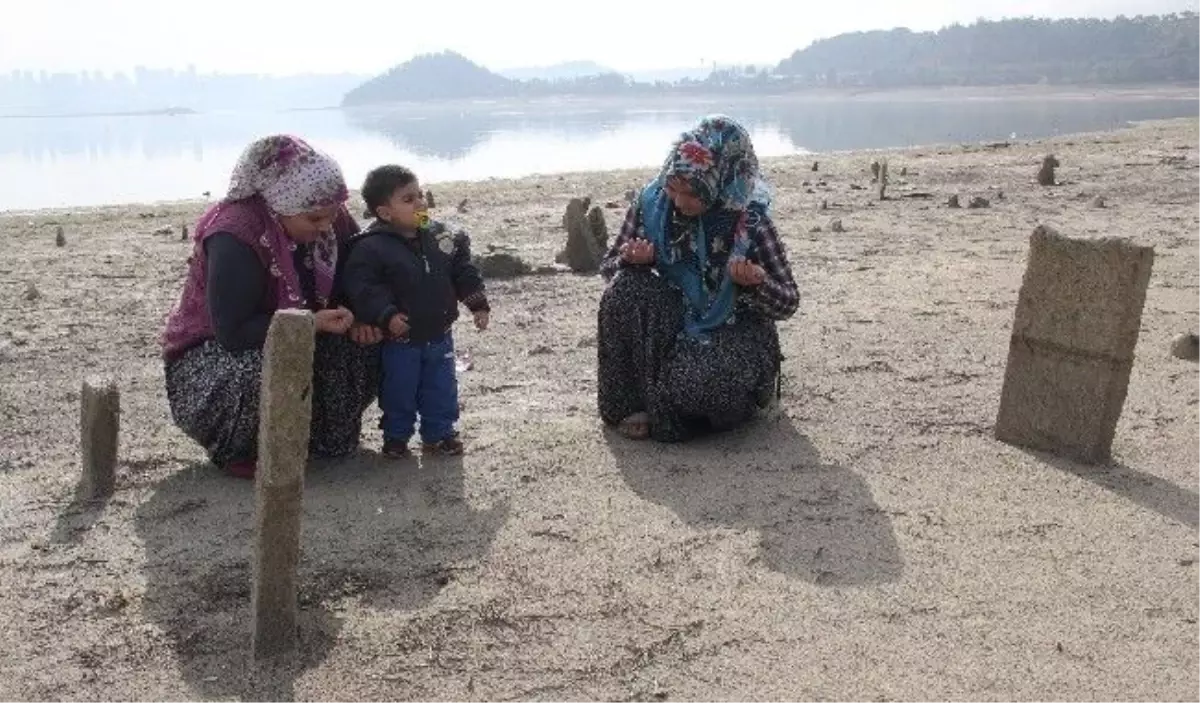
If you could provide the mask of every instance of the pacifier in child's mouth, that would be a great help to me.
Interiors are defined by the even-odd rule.
[[[430,217],[427,210],[420,210],[415,213],[416,219],[416,225],[418,229],[424,229],[430,224]]]

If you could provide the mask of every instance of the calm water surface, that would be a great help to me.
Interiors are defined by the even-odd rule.
[[[236,157],[249,140],[274,131],[299,134],[338,157],[353,188],[375,164],[396,162],[411,166],[426,183],[655,165],[661,161],[671,140],[703,114],[720,111],[738,117],[750,130],[761,157],[821,151],[1002,140],[1014,136],[1025,139],[1119,127],[1139,120],[1198,116],[1197,94],[1118,96],[1102,94],[1084,97],[1063,95],[1037,98],[959,97],[933,100],[919,97],[733,99],[630,103],[571,101],[483,103],[351,111],[234,112],[171,116],[0,118],[0,210],[142,202],[200,197],[204,191],[223,192]]]

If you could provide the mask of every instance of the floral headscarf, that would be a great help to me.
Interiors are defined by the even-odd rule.
[[[672,148],[659,174],[660,185],[665,185],[667,180],[675,176],[683,178],[707,208],[720,207],[731,210],[743,210],[753,201],[767,201],[765,184],[760,175],[759,164],[748,132],[732,118],[722,115],[713,115],[703,119],[692,129],[682,134]]]
[[[302,139],[288,135],[272,135],[252,142],[243,152],[234,168],[225,201],[236,201],[260,194],[270,209],[279,215],[292,216],[343,203],[348,199],[348,190],[340,166],[332,157],[316,150]]]
[[[758,162],[748,132],[733,119],[723,115],[713,115],[703,119],[674,143],[657,177],[644,188],[641,196],[642,220],[645,236],[655,246],[656,268],[682,291],[687,307],[685,329],[686,335],[704,339],[707,331],[732,320],[735,290],[727,271],[729,257],[746,257],[753,247],[748,232],[766,212],[770,199],[766,183],[760,176]],[[668,180],[677,176],[683,178],[705,206],[706,212],[698,218],[681,217],[674,209],[665,187]]]

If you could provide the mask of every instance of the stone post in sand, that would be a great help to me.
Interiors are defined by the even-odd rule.
[[[1055,168],[1061,165],[1054,155],[1047,155],[1043,160],[1042,164],[1037,174],[1037,181],[1040,186],[1052,186],[1056,185]]]
[[[259,659],[294,650],[297,640],[297,569],[299,559],[304,470],[307,462],[311,416],[312,369],[315,335],[313,315],[305,310],[280,310],[273,315],[263,352],[256,486],[256,549],[254,559],[252,603],[253,619],[253,654]]]
[[[119,389],[113,381],[106,379],[88,378],[83,383],[81,393],[81,412],[80,416],[82,471],[82,495],[89,500],[105,498],[113,494],[118,450],[120,402]]]
[[[572,198],[569,202],[563,217],[563,225],[567,232],[567,239],[565,247],[555,258],[558,263],[566,264],[571,270],[581,273],[589,273],[598,270],[603,252],[597,245],[598,234],[593,233],[588,217],[590,198]],[[599,215],[603,219],[603,212]]]
[[[1083,240],[1066,238],[1041,225],[1031,235],[1029,257],[1017,305],[995,434],[999,441],[1052,453],[1086,463],[1104,463],[1110,458],[1115,429],[1125,400],[1154,254],[1153,248],[1135,245],[1124,239]]]

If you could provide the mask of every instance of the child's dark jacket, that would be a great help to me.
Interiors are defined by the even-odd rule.
[[[366,229],[348,240],[346,257],[341,274],[343,292],[356,319],[387,330],[391,318],[398,313],[407,314],[409,329],[407,340],[417,343],[430,341],[447,332],[458,317],[458,302],[462,303],[473,312],[489,310],[483,279],[471,259],[469,236],[462,232],[450,232],[442,223],[435,221],[419,230],[416,237],[407,238],[389,224],[376,220]]]

